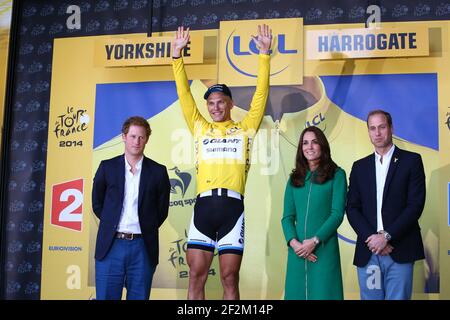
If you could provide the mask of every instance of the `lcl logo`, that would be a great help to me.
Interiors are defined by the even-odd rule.
[[[239,57],[259,54],[259,51],[252,39],[250,37],[247,41],[241,38],[241,36],[233,35],[236,32],[233,30],[227,39],[226,46],[226,56],[229,63],[236,71],[246,76],[255,78],[258,76],[248,72],[239,67],[235,61],[233,61],[232,56]],[[276,50],[279,54],[284,55],[298,54],[298,49],[286,48],[286,34],[279,34],[275,36],[273,45],[276,45]],[[287,65],[271,74],[271,76],[277,75],[287,69],[290,65]],[[271,53],[273,52],[271,49]]]

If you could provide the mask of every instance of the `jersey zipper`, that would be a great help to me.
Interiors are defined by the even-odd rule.
[[[308,195],[307,205],[305,218],[304,231],[304,237],[306,240],[307,230],[307,223],[309,211],[310,197],[312,186],[312,175],[311,173],[310,180],[310,185]],[[306,258],[305,259],[305,295],[307,301],[308,299],[308,262]]]

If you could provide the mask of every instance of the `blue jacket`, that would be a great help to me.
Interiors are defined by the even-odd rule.
[[[394,248],[390,255],[393,260],[398,263],[410,263],[424,258],[424,249],[418,221],[422,213],[425,202],[425,177],[422,159],[419,154],[403,150],[396,146],[390,162],[383,193],[382,215],[384,228],[392,237],[390,243]],[[359,267],[366,266],[372,254],[364,241],[371,235],[377,233],[377,215],[375,155],[372,154],[364,158],[354,162],[350,175],[349,188],[346,208],[348,221],[357,234],[357,240],[353,264]]]
[[[96,243],[95,258],[101,260],[106,256],[113,242],[120,218],[124,199],[125,175],[125,159],[124,154],[111,159],[103,160],[100,164],[93,181],[92,202],[93,211],[100,220]],[[151,263],[156,266],[158,264],[159,248],[159,242],[158,229],[168,216],[169,201],[170,193],[170,185],[166,167],[148,158],[144,157],[140,179],[138,201],[138,213],[140,226]]]

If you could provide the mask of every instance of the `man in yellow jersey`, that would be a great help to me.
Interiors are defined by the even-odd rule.
[[[258,26],[258,35],[251,37],[259,50],[259,63],[256,90],[251,103],[249,111],[242,121],[234,122],[231,118],[231,111],[233,104],[231,90],[224,84],[217,84],[209,87],[203,97],[207,102],[207,108],[213,122],[207,121],[199,112],[192,96],[180,52],[189,42],[189,30],[179,26],[172,44],[173,69],[178,95],[185,119],[190,130],[194,137],[196,160],[197,184],[197,197],[188,237],[187,261],[190,269],[189,276],[188,299],[205,299],[204,289],[215,248],[218,248],[221,280],[224,291],[224,299],[239,299],[239,273],[244,246],[244,208],[243,197],[247,175],[250,167],[250,153],[253,139],[264,115],[269,90],[270,50],[272,39],[272,30],[266,25]]]

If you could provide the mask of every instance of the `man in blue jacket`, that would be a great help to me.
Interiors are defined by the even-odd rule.
[[[122,129],[122,137],[125,147],[125,153],[119,156],[101,162],[94,178],[92,196],[92,205],[94,213],[100,220],[96,243],[95,260],[96,284],[96,299],[101,300],[121,300],[123,287],[127,289],[127,300],[149,299],[153,275],[158,263],[159,248],[158,229],[167,217],[169,204],[170,185],[166,167],[144,156],[144,149],[151,133],[150,127],[147,121],[140,117],[131,117],[124,122]]]
[[[422,213],[425,202],[425,177],[422,159],[419,154],[403,150],[394,145],[392,141],[393,127],[391,114],[382,110],[375,110],[370,112],[367,118],[367,123],[370,139],[375,148],[375,152],[368,156],[355,162],[351,170],[349,188],[347,199],[347,214],[348,220],[357,235],[357,241],[353,263],[357,268],[361,299],[374,299],[379,300],[388,299],[405,300],[411,298],[413,281],[413,267],[416,260],[424,259],[424,249],[418,221]]]

